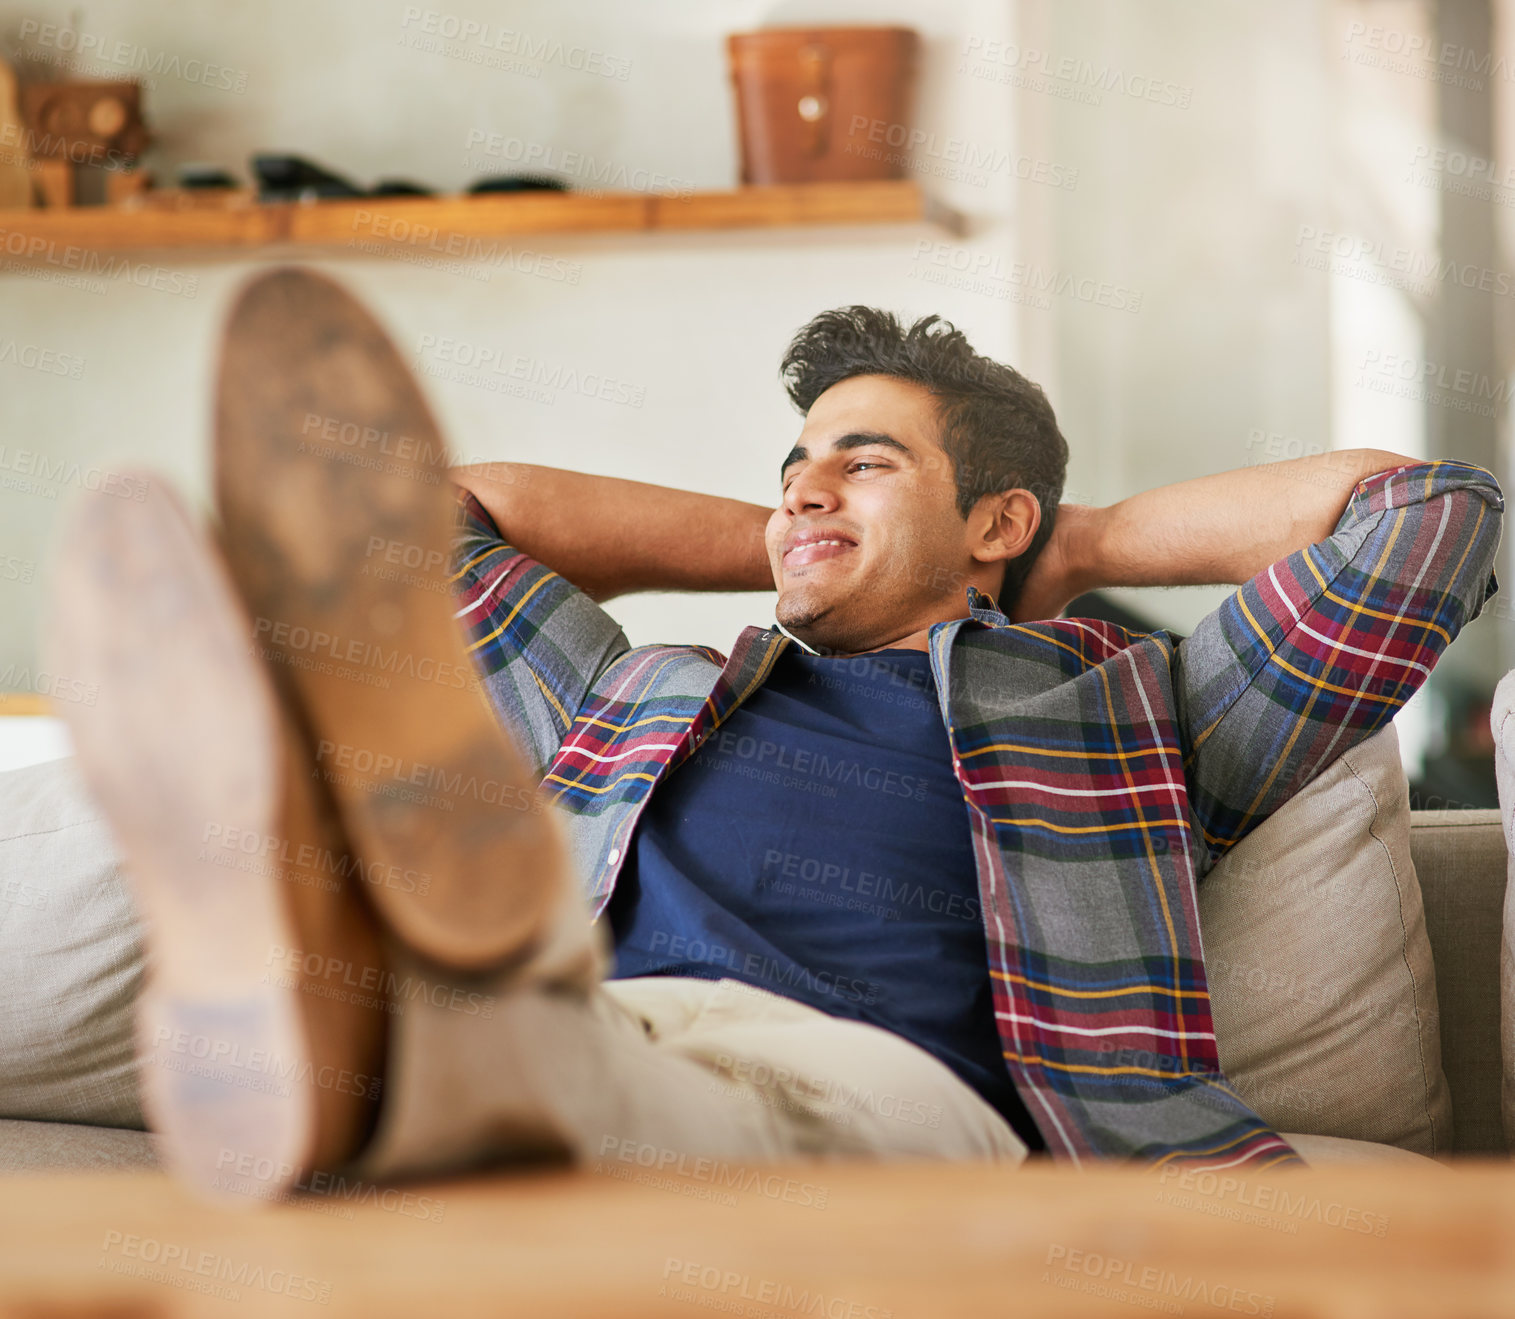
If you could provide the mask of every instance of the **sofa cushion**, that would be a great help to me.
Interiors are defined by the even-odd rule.
[[[159,1166],[150,1135],[144,1131],[55,1122],[0,1120],[0,1173],[10,1173],[61,1169],[103,1171],[150,1169]]]
[[[1448,1176],[1455,1175],[1451,1168],[1430,1158],[1396,1146],[1329,1136],[1294,1132],[1280,1132],[1307,1164],[1365,1164],[1380,1165],[1394,1163],[1411,1164],[1438,1169]]]
[[[1435,977],[1419,887],[1410,854],[1410,808],[1396,732],[1392,724],[1343,754],[1231,850],[1199,885],[1198,905],[1220,1062],[1242,1099],[1278,1130],[1382,1143],[1426,1155],[1446,1154],[1452,1147],[1451,1103],[1441,1061]]]
[[[144,969],[140,935],[128,888],[118,873],[116,845],[70,758],[0,772],[0,1053],[0,1118],[40,1119],[141,1129],[144,1124],[138,1099],[131,1016]]]

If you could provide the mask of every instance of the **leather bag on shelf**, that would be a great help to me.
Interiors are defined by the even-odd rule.
[[[728,54],[736,98],[744,185],[890,179],[907,175],[911,102],[919,44],[915,30],[904,27],[852,27],[764,29],[728,36]]]

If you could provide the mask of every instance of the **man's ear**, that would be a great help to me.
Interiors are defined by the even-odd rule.
[[[972,532],[971,553],[976,560],[985,563],[1014,560],[1028,550],[1041,524],[1042,510],[1037,497],[1028,489],[1017,488],[982,497],[970,517]]]

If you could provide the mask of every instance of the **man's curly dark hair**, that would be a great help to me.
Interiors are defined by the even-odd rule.
[[[801,329],[787,347],[779,372],[791,400],[803,414],[833,385],[856,376],[878,374],[924,385],[938,400],[942,446],[952,463],[960,513],[965,519],[982,496],[1019,487],[1032,491],[1042,507],[1041,525],[1025,553],[1007,563],[997,605],[1008,612],[1038,554],[1051,535],[1066,476],[1068,447],[1042,389],[1012,368],[975,353],[963,333],[938,315],[922,317],[906,328],[895,314],[859,304],[820,313]]]

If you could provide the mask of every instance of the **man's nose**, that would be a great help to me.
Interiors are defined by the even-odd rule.
[[[819,508],[831,508],[835,506],[836,496],[832,483],[818,473],[807,470],[793,480],[785,494],[784,505],[791,513],[796,514]]]

